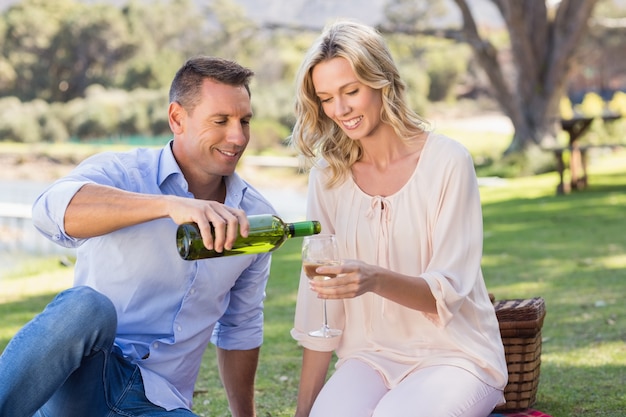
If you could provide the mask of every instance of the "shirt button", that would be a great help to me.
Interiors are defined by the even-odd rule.
[[[182,328],[179,324],[176,328],[178,332],[179,330],[179,332],[182,331]]]
[[[158,349],[159,345],[159,344],[158,342],[154,342],[152,345],[152,346],[154,349]]]
[[[196,289],[194,288],[192,288],[190,292],[191,294],[195,294],[196,293]]]

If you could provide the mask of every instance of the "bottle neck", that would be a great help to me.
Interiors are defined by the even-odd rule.
[[[286,229],[289,237],[297,237],[308,236],[321,233],[321,224],[317,221],[301,221],[303,222],[286,223]]]

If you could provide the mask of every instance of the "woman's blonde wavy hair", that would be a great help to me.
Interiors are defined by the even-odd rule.
[[[296,76],[295,123],[290,142],[306,160],[309,167],[322,159],[326,160],[331,168],[331,175],[327,185],[332,186],[337,184],[348,175],[352,165],[362,157],[362,149],[359,141],[351,140],[324,112],[319,99],[316,94],[312,80],[312,70],[319,63],[338,57],[346,58],[360,83],[382,91],[381,121],[391,125],[399,137],[409,140],[425,131],[427,122],[410,108],[405,98],[405,86],[389,50],[383,38],[374,28],[353,21],[341,20],[327,26],[307,52]]]

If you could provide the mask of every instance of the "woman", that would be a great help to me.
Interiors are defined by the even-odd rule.
[[[507,382],[507,369],[498,324],[481,272],[482,240],[482,213],[476,177],[471,156],[458,142],[425,129],[425,121],[412,111],[405,100],[404,85],[384,40],[373,28],[354,22],[340,21],[328,26],[307,53],[297,75],[296,117],[292,143],[313,165],[309,176],[308,217],[321,220],[323,231],[337,235],[343,264],[318,268],[318,272],[340,274],[335,280],[310,282],[302,273],[292,335],[304,349],[296,416],[366,416],[485,417],[504,400],[503,390]],[[330,324],[343,330],[341,337],[313,338],[307,332],[320,326],[321,299],[327,299]],[[325,384],[333,350],[337,356],[336,370]]]

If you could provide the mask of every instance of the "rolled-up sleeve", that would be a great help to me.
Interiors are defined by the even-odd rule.
[[[89,181],[59,180],[44,191],[34,202],[32,208],[32,217],[35,228],[47,238],[56,243],[62,246],[70,248],[79,246],[84,240],[71,237],[66,233],[64,225],[64,219],[67,208],[74,195]]]
[[[75,195],[84,185],[91,183],[113,186],[118,188],[137,191],[132,187],[128,178],[128,167],[134,163],[135,159],[134,155],[116,154],[109,151],[89,157],[82,162],[68,175],[56,181],[41,194],[35,201],[32,208],[33,225],[46,237],[61,246],[70,247],[77,247],[83,243],[85,239],[77,239],[70,236],[66,233],[64,225],[65,214],[68,206]]]
[[[263,311],[266,285],[260,285],[260,283],[266,283],[270,268],[271,254],[258,255],[256,260],[238,279],[230,292],[230,298],[227,310],[217,323],[214,329],[211,340],[213,344],[223,349],[230,350],[249,350],[260,346],[263,341],[263,322],[264,318]]]

